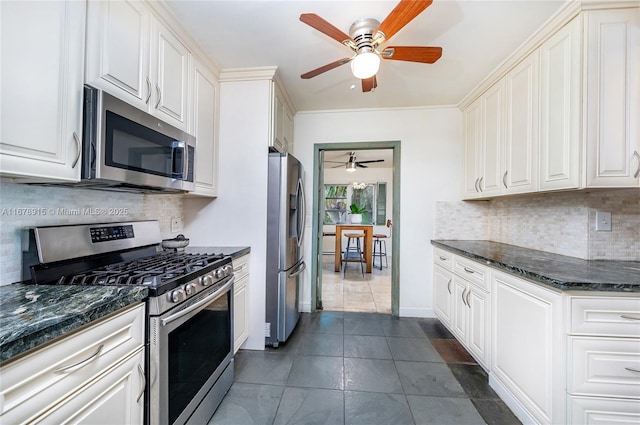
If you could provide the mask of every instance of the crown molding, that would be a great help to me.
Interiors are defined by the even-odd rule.
[[[250,81],[263,80],[274,80],[278,66],[266,66],[264,67],[238,68],[223,69],[220,73],[220,82]]]

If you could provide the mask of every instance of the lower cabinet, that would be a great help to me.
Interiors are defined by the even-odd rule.
[[[0,368],[0,423],[107,423],[143,423],[145,379],[144,365],[145,304],[138,304],[59,340],[23,357],[7,363]]]
[[[438,265],[434,265],[434,277],[433,281],[434,287],[434,309],[440,321],[450,328],[451,326],[452,319],[453,299],[452,287],[453,279],[453,273],[445,269]]]
[[[249,253],[236,259],[233,259],[234,274],[235,278],[234,287],[234,353],[235,354],[248,337],[249,316],[248,299],[249,265]]]
[[[564,339],[562,309],[562,294],[498,271],[492,271],[492,284],[493,308],[491,325],[492,339],[492,350],[491,375],[499,382],[499,387],[509,392],[497,391],[501,397],[514,398],[524,407],[524,412],[515,412],[525,422],[544,423],[548,424],[564,422],[565,390],[565,362],[562,354]]]

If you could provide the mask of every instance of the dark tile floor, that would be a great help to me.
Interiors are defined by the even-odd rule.
[[[237,425],[264,424],[355,424],[378,425],[423,424],[520,424],[518,420],[488,385],[486,373],[453,337],[444,326],[435,319],[393,318],[389,315],[373,313],[323,312],[303,315],[291,338],[277,349],[268,348],[264,351],[240,350],[235,359],[235,382],[209,423]]]

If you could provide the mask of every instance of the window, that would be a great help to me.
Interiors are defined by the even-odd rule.
[[[361,188],[351,184],[325,185],[324,193],[325,197],[324,203],[325,207],[324,220],[324,224],[329,224],[348,223],[350,214],[350,205],[355,204],[364,210],[362,224],[375,224],[376,198],[376,184],[363,184],[365,186]]]

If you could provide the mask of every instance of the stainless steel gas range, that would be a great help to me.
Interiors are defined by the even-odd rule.
[[[146,419],[148,424],[202,424],[208,421],[233,382],[233,269],[230,257],[223,256],[208,248],[188,248],[184,250],[162,251],[158,221],[136,221],[130,222],[39,227],[28,229],[23,240],[29,244],[23,250],[23,281],[34,284],[81,285],[144,285],[150,290],[147,305]]]

